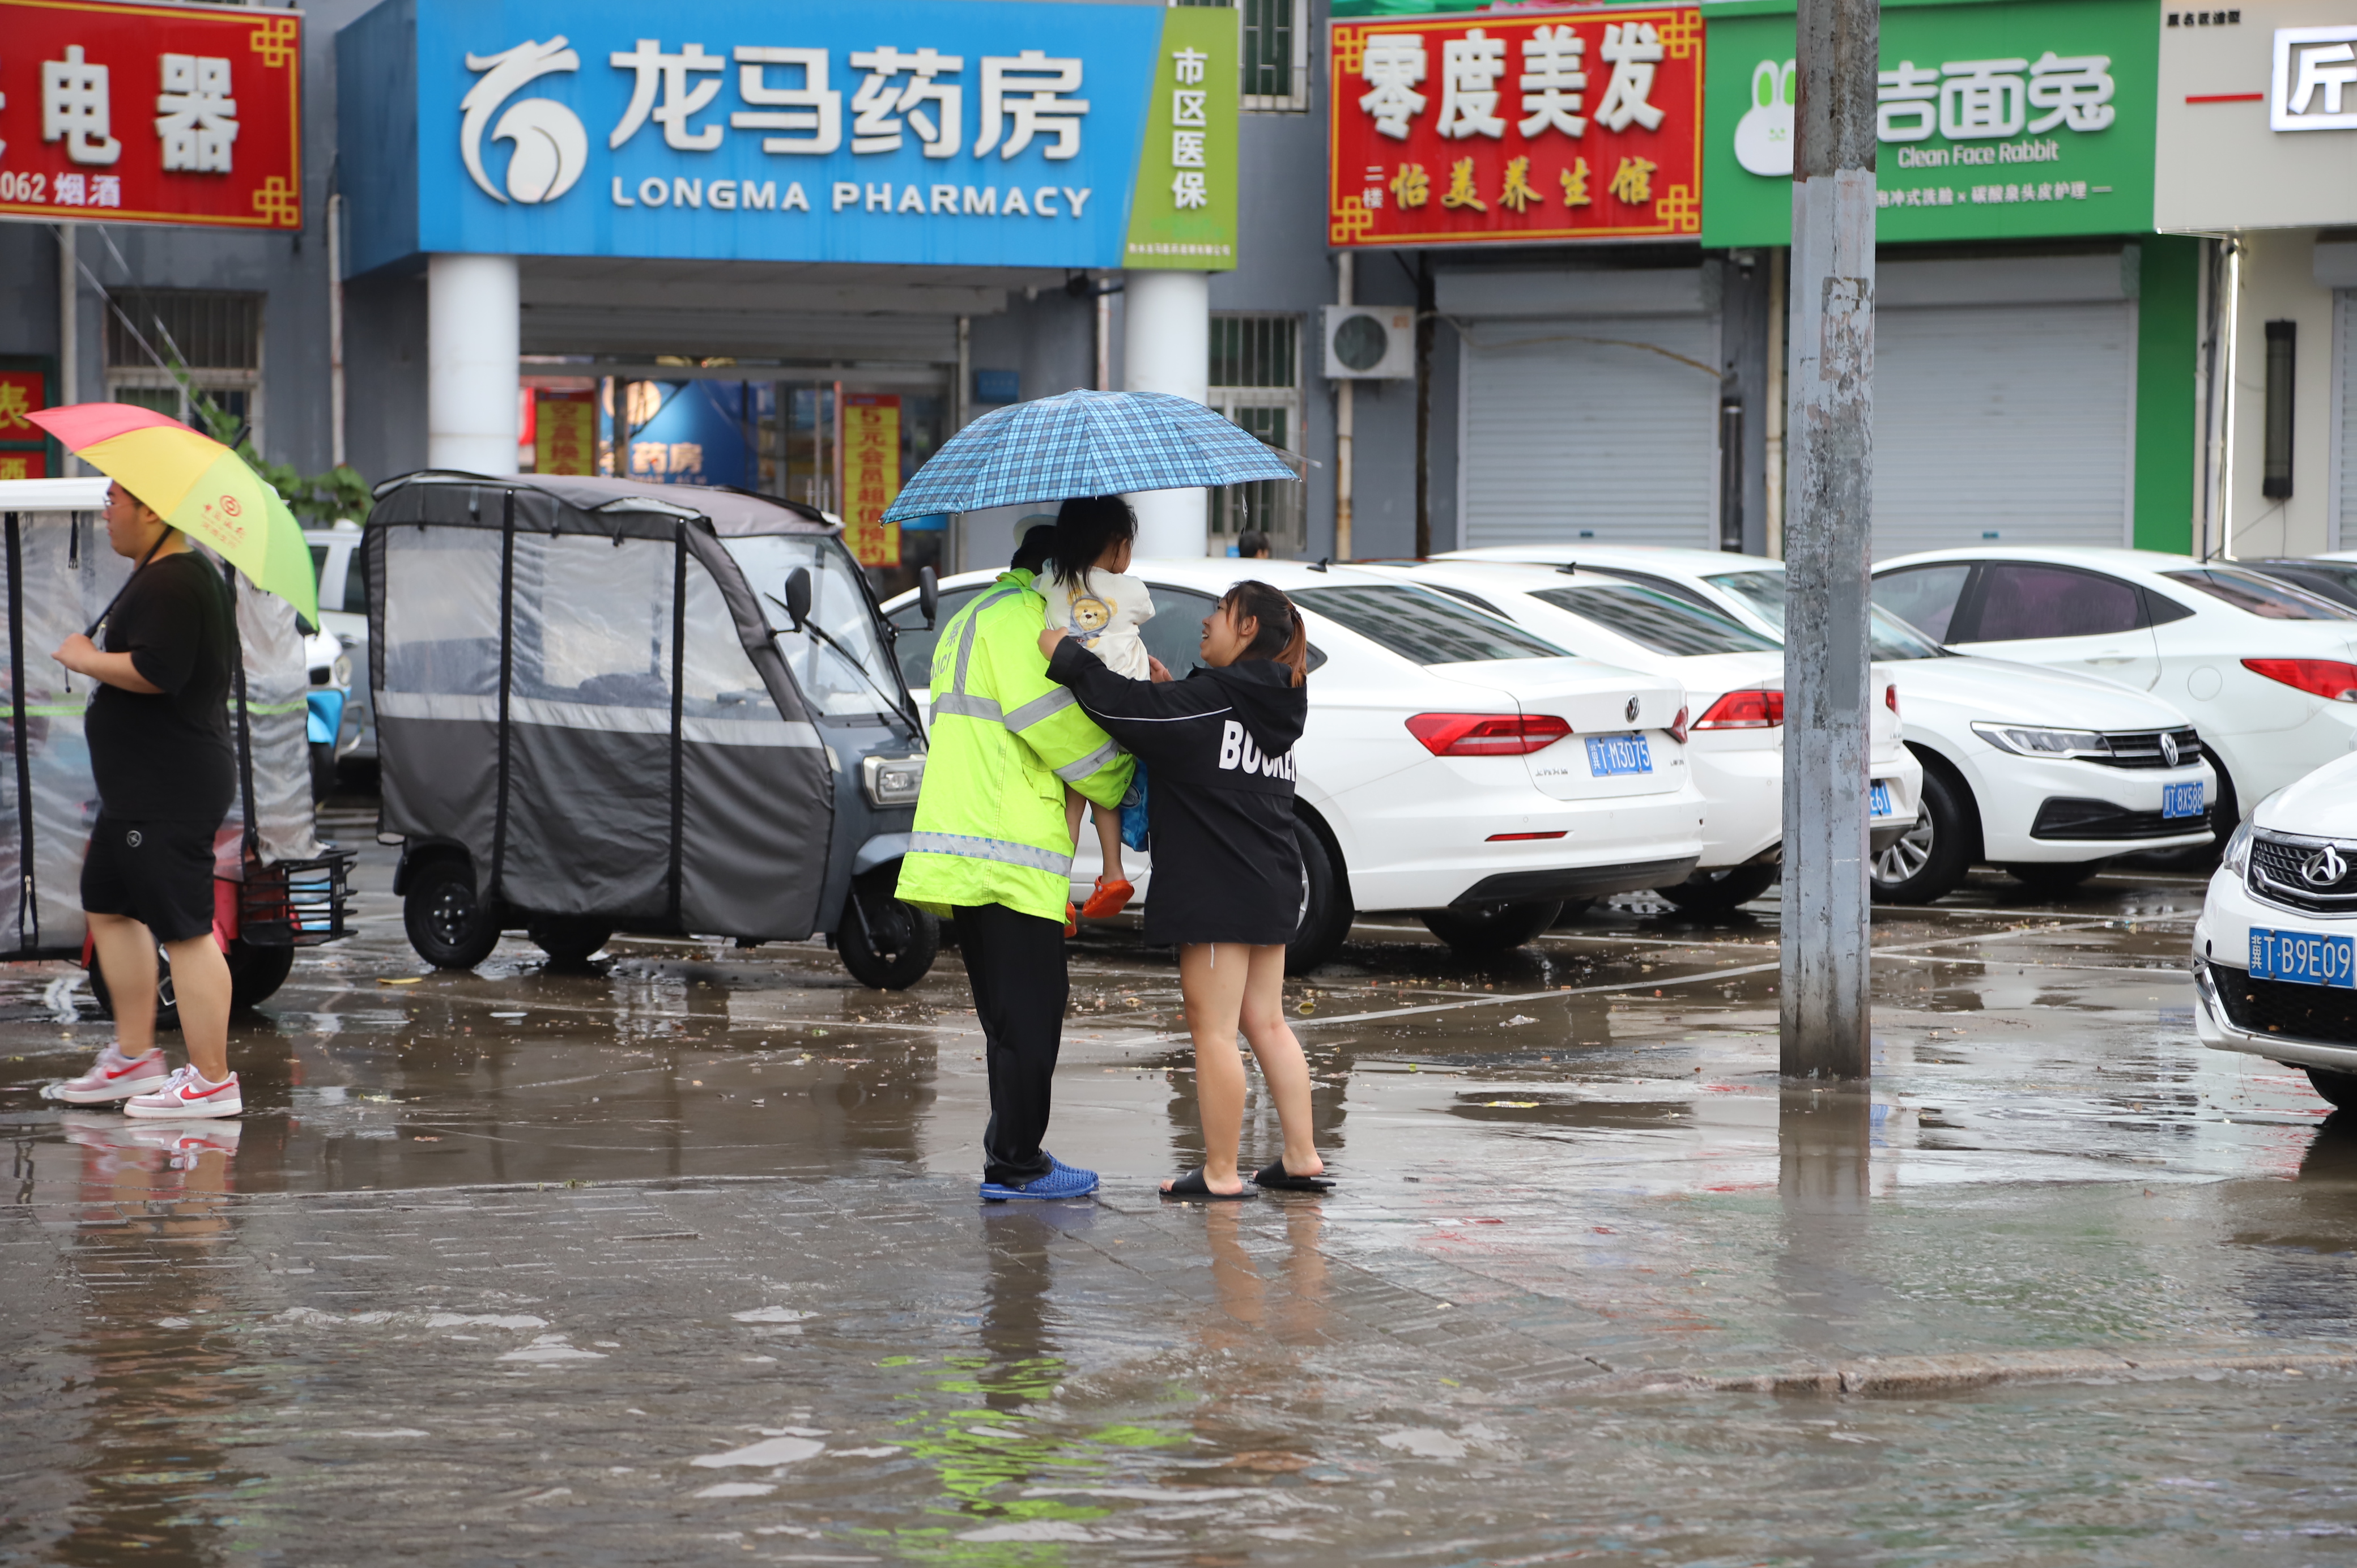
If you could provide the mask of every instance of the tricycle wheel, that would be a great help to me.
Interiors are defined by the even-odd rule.
[[[159,946],[157,953],[157,1005],[154,1026],[160,1032],[178,1029],[177,1004],[170,972],[168,954]],[[112,1021],[116,1015],[102,970],[93,955],[86,971],[94,1001],[103,1017]]]
[[[338,766],[335,746],[333,741],[309,742],[309,768],[312,796],[315,802],[325,800],[333,790],[338,781]]]
[[[1706,915],[1726,914],[1758,897],[1779,881],[1781,866],[1771,863],[1734,866],[1721,870],[1698,871],[1680,884],[1657,888],[1653,891],[1685,912]]]
[[[935,917],[893,897],[899,868],[897,864],[870,872],[856,880],[836,930],[836,947],[846,970],[864,985],[877,989],[905,990],[927,974],[940,949],[940,925]]]
[[[471,969],[487,958],[496,946],[500,933],[498,923],[478,897],[470,864],[456,856],[445,856],[416,866],[411,873],[404,907],[404,929],[414,950],[430,963],[444,969]]]
[[[527,926],[527,936],[546,953],[550,969],[575,970],[584,968],[612,935],[611,926],[592,917],[546,915],[534,917]]]
[[[2345,1111],[2357,1107],[2357,1074],[2310,1066],[2305,1071],[2316,1091],[2338,1110]]]
[[[271,946],[251,943],[241,938],[232,940],[225,957],[231,979],[231,1003],[232,1011],[246,1011],[274,993],[290,973],[295,950],[292,945]]]

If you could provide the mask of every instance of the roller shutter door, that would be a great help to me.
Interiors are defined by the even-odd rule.
[[[1717,324],[1710,316],[1684,316],[1477,323],[1464,340],[1460,400],[1459,517],[1464,547],[1552,542],[1581,539],[1715,548],[1716,452]]]
[[[2120,546],[2131,542],[2136,306],[2125,302],[1889,306],[1878,312],[1874,398],[1874,553],[1879,560],[1912,551],[1984,543]]]

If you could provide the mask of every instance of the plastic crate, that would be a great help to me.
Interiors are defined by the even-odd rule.
[[[240,886],[240,935],[243,940],[260,946],[314,946],[347,936],[348,875],[356,854],[349,850],[330,850],[317,858],[275,863],[255,874]]]

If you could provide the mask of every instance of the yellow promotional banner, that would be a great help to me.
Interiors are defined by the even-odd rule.
[[[596,473],[597,456],[596,393],[588,391],[562,392],[540,391],[534,397],[534,428],[535,472],[544,475],[589,476]]]
[[[900,400],[897,394],[850,393],[843,396],[841,416],[845,531],[845,542],[863,566],[892,567],[901,564],[900,525],[881,521],[900,489]]]

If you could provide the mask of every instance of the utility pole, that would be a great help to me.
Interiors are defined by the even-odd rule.
[[[1353,556],[1354,483],[1355,381],[1345,378],[1335,384],[1336,447],[1335,512],[1333,559],[1350,561]],[[1336,254],[1338,304],[1345,308],[1354,305],[1354,253],[1346,250]]]
[[[1878,0],[1799,0],[1791,308],[1792,385],[1784,543],[1788,582],[1781,968],[1781,1069],[1789,1077],[1859,1079],[1870,1076],[1867,832],[1869,672],[1867,641],[1871,490]]]

